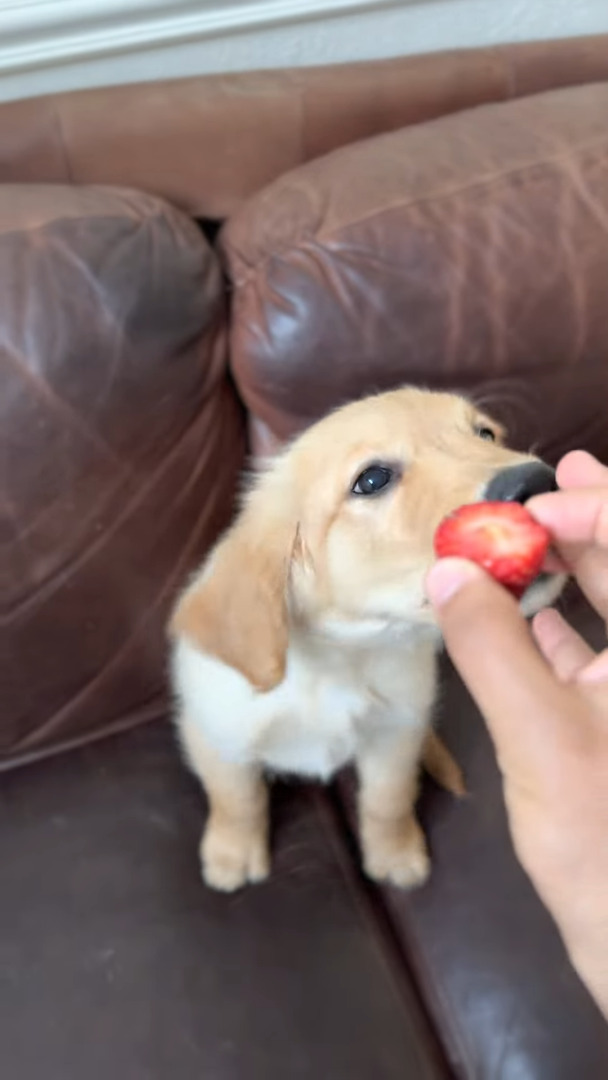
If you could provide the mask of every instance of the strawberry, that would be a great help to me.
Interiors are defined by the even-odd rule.
[[[461,506],[441,522],[435,534],[435,550],[437,557],[455,556],[467,559],[480,565],[500,583],[519,597],[541,570],[550,541],[549,533],[531,515],[522,504],[514,502],[481,502]]]

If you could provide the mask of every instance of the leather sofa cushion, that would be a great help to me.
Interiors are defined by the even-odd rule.
[[[158,199],[119,189],[20,186],[0,186],[0,358],[2,387],[0,429],[4,497],[0,573],[4,628],[0,757],[3,762],[145,718],[158,710],[165,669],[164,622],[168,603],[194,559],[205,550],[227,520],[244,447],[242,414],[226,378],[224,299],[219,264],[195,224]]]
[[[200,788],[182,766],[169,726],[160,722],[14,773],[3,781],[3,810],[11,824],[0,833],[0,863],[7,870],[0,895],[0,1037],[4,1080],[284,1080],[446,1080],[449,1075],[411,985],[383,931],[381,916],[369,904],[327,800],[319,791],[294,785],[276,791],[273,819],[276,832],[273,873],[268,882],[231,897],[204,888],[196,855],[204,813]]]
[[[230,359],[241,391],[261,430],[281,441],[346,399],[409,382],[476,393],[507,424],[515,442],[524,447],[534,444],[550,458],[577,444],[608,455],[608,428],[598,403],[608,401],[608,242],[608,82],[487,106],[352,145],[289,173],[259,194],[224,228],[223,245],[235,290]]]

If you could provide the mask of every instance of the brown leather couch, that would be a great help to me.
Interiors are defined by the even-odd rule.
[[[460,804],[428,783],[420,803],[435,863],[430,885],[410,895],[371,886],[360,875],[351,826],[350,776],[327,788],[276,785],[275,871],[269,883],[229,898],[206,891],[198,876],[196,849],[203,811],[202,795],[179,761],[167,717],[164,620],[177,589],[230,517],[247,448],[265,454],[332,406],[368,391],[408,382],[465,390],[484,398],[522,447],[533,444],[551,460],[580,444],[608,459],[608,38],[596,38],[403,59],[330,69],[204,78],[51,97],[0,107],[0,358],[2,365],[2,601],[0,1053],[3,1080],[318,1080],[600,1080],[608,1075],[608,1030],[568,963],[558,935],[511,852],[495,761],[482,721],[447,664],[439,724],[466,772],[470,796]],[[598,643],[601,628],[574,594],[570,616]]]

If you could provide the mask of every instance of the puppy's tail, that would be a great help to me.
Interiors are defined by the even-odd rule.
[[[460,767],[444,743],[434,731],[430,731],[426,739],[423,751],[422,760],[423,767],[437,784],[457,797],[463,797],[467,792],[464,776]]]

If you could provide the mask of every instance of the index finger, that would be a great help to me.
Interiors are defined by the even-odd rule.
[[[586,451],[576,450],[570,452],[563,457],[557,466],[556,475],[559,488],[566,489],[608,485],[608,468]]]
[[[589,544],[608,550],[608,484],[601,486],[569,489],[535,496],[526,503],[526,507],[534,517],[550,531],[559,546],[563,544]]]
[[[553,536],[555,545],[592,605],[604,619],[608,621],[608,485],[600,487],[575,488],[539,496],[530,500],[526,505],[535,519],[545,526]]]

